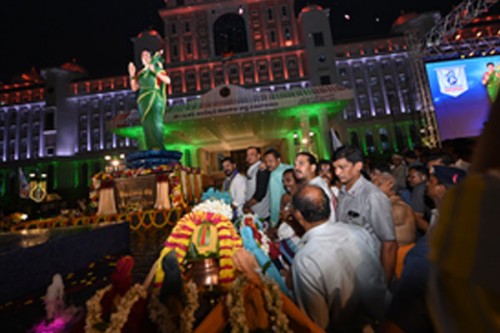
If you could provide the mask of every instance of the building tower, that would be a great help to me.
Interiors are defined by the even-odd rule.
[[[264,86],[289,82],[296,82],[305,78],[305,54],[294,12],[294,1],[284,0],[262,0],[216,1],[212,0],[192,1],[168,1],[165,9],[159,11],[165,26],[165,53],[166,65],[172,79],[171,95],[180,96],[204,93],[222,84],[231,84],[246,87]]]
[[[338,76],[336,66],[334,49],[329,20],[330,9],[323,9],[316,5],[311,5],[304,8],[299,15],[299,24],[301,29],[302,39],[305,45],[308,72],[312,86],[325,85],[333,83],[338,83]]]

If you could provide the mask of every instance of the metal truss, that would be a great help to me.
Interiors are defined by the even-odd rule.
[[[420,36],[415,32],[406,33],[406,38],[412,69],[415,76],[415,86],[417,94],[417,108],[420,112],[420,121],[419,126],[423,144],[431,148],[441,147],[441,143],[436,118],[435,111],[425,66],[424,57],[434,54],[442,54],[444,50],[451,48],[456,50],[456,47],[460,47],[458,41],[456,46],[446,41],[449,36],[454,34],[468,24],[472,22],[474,18],[486,13],[490,7],[496,4],[500,0],[465,0],[456,7],[445,17],[432,28],[425,37]],[[473,47],[470,51],[475,50],[474,46],[470,45],[468,47]]]
[[[472,22],[473,19],[487,12],[490,7],[496,4],[500,0],[465,0],[456,7],[445,17],[432,28],[425,37],[424,46],[425,46],[424,50],[439,47],[448,35],[449,36],[455,33],[461,29],[466,25]]]
[[[436,119],[434,106],[431,93],[422,52],[422,41],[416,33],[408,33],[406,37],[410,58],[411,67],[414,74],[417,102],[417,109],[420,113],[419,129],[420,131],[422,142],[425,146],[432,148],[440,147],[441,143]]]

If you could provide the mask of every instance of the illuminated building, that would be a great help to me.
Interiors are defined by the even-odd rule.
[[[167,148],[181,150],[184,154],[183,164],[199,166],[208,174],[218,171],[218,158],[231,152],[241,161],[241,150],[249,145],[278,148],[289,161],[298,149],[309,148],[323,157],[329,157],[329,128],[335,128],[342,141],[358,145],[367,153],[379,153],[410,148],[419,143],[418,123],[420,106],[417,102],[406,43],[403,37],[393,37],[332,45],[328,11],[316,6],[306,6],[296,18],[292,0],[188,1],[167,1],[160,15],[164,22],[164,39],[155,31],[145,31],[134,38],[136,63],[143,48],[163,49],[168,72],[172,79],[165,126]],[[128,75],[98,79],[82,79],[82,69],[71,63],[61,68],[44,70],[44,82],[10,84],[0,87],[0,159],[3,163],[0,173],[0,196],[17,193],[17,167],[41,169],[48,173],[49,190],[73,194],[75,188],[84,193],[91,175],[103,168],[105,154],[115,155],[135,150],[140,146],[140,132],[137,128],[135,94],[129,90]],[[267,107],[250,115],[236,110],[230,115],[208,117],[169,118],[192,111],[190,106],[207,110],[202,104],[211,98],[216,100],[226,93],[233,106],[244,105],[243,101],[258,99],[264,95],[271,99],[299,98],[304,92],[318,97],[323,86],[326,94],[341,96],[338,101],[325,105],[315,102],[293,110],[289,113]],[[497,36],[498,21],[496,17],[474,23],[474,27],[465,29],[454,41],[458,54],[465,54],[459,49]],[[331,84],[336,82],[348,89],[336,91]],[[108,124],[126,125],[111,132]]]

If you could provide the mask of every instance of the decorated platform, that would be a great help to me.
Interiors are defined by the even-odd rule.
[[[144,282],[133,284],[129,277],[134,262],[132,257],[124,257],[118,263],[109,285],[97,291],[86,303],[85,332],[109,331],[124,332],[216,332],[228,331],[237,332],[269,331],[278,332],[322,332],[304,313],[302,313],[287,296],[289,292],[281,276],[270,259],[270,240],[265,237],[264,226],[256,216],[248,216],[233,222],[233,210],[223,195],[212,191],[179,220],[166,240],[163,249]],[[241,257],[251,253],[254,257],[256,267],[260,267],[261,275],[255,279],[242,273]],[[114,300],[110,306],[109,300]]]
[[[177,163],[172,164],[161,164],[150,168],[146,167],[121,169],[99,172],[92,179],[90,198],[97,208],[97,215],[110,215],[118,213],[131,212],[155,209],[160,210],[169,210],[173,208],[184,208],[200,201],[203,186],[200,170],[196,168],[184,167]]]

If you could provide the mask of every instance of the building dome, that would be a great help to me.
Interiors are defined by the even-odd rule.
[[[71,62],[67,62],[60,66],[61,69],[71,72],[82,74],[86,75],[87,73],[86,69],[81,66],[78,63],[77,64],[75,59],[74,58]]]
[[[406,25],[407,24],[418,16],[419,15],[415,12],[411,12],[409,13],[403,13],[394,21],[392,25],[391,30],[395,30],[396,29],[400,26]]]
[[[161,38],[160,34],[155,30],[153,29],[149,29],[151,30],[145,30],[141,32],[137,35],[137,38],[141,38],[146,36],[159,37]]]
[[[420,13],[412,12],[403,14],[396,19],[393,24],[391,28],[391,32],[394,33],[399,34],[412,31],[423,35],[429,31],[432,27],[436,25],[439,21],[441,17],[440,13],[437,11],[433,11],[431,12]]]
[[[310,4],[302,8],[299,14],[299,17],[303,14],[305,13],[317,11],[322,11],[323,9],[324,8],[319,5],[315,4]]]

